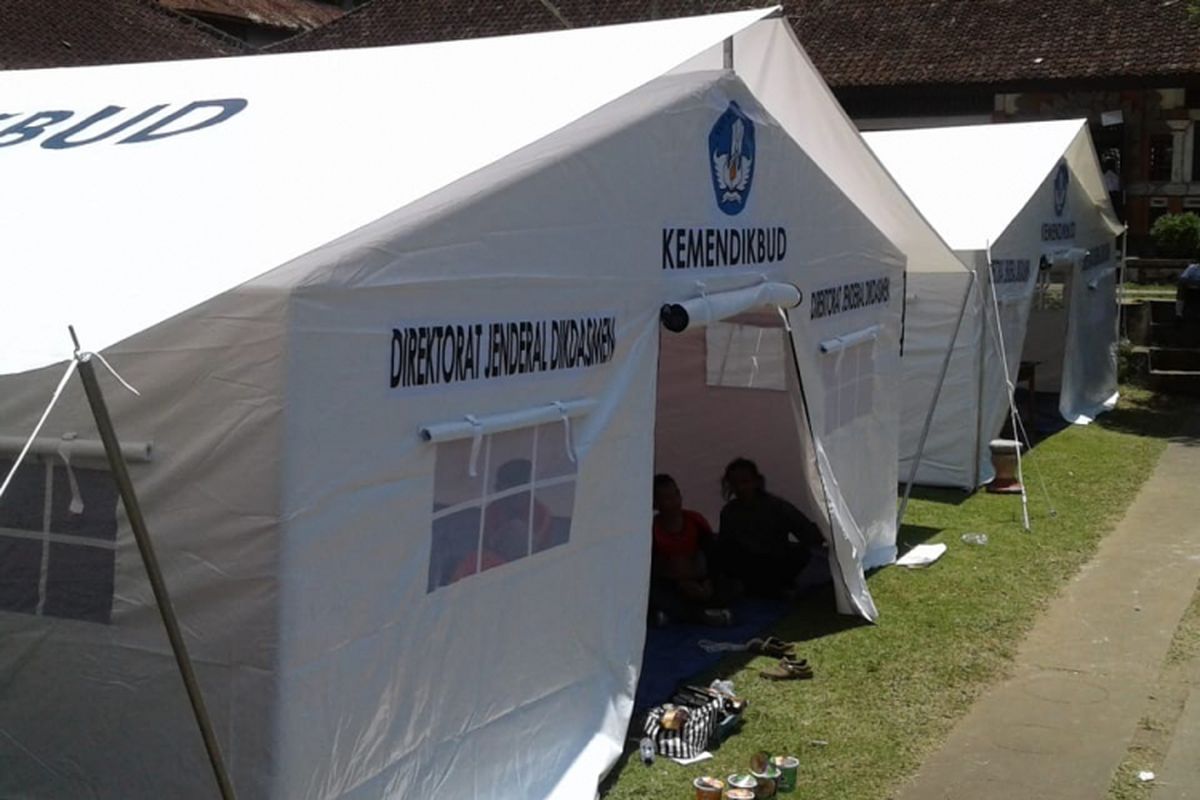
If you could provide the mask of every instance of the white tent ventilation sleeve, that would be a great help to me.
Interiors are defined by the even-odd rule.
[[[877,339],[882,331],[882,325],[877,324],[866,328],[846,334],[821,341],[819,346],[822,353],[835,353],[863,343]]]
[[[419,434],[424,441],[438,443],[473,438],[477,443],[483,436],[574,418],[586,415],[596,407],[597,401],[591,398],[566,401],[558,401],[542,406],[484,416],[469,415],[460,420],[432,424],[419,428]],[[478,446],[473,444],[473,460]]]
[[[711,294],[705,293],[701,284],[701,296],[675,304],[663,306],[662,317],[665,327],[674,332],[681,332],[691,326],[701,326],[732,317],[752,309],[767,306],[782,308],[791,308],[800,304],[802,297],[800,290],[790,283],[776,282],[765,282],[753,286]]]
[[[1053,251],[1050,255],[1051,262],[1055,265],[1072,266],[1077,263],[1082,261],[1087,255],[1088,251],[1081,248],[1074,247],[1072,248]]]
[[[29,449],[29,453],[40,456],[59,455],[63,445],[69,442],[69,455],[74,458],[95,459],[106,458],[103,443],[98,439],[75,439],[72,434],[65,434],[60,438],[39,437],[33,440]],[[144,463],[152,460],[153,450],[153,442],[121,442],[121,452],[126,461]],[[8,436],[0,436],[0,456],[7,456],[20,453],[27,441],[23,438]]]

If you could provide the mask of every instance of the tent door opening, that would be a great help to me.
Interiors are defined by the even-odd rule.
[[[1036,390],[1040,393],[1058,393],[1061,389],[1073,279],[1075,263],[1073,259],[1050,256],[1043,260],[1034,290],[1021,360],[1022,362],[1036,364]]]
[[[737,457],[753,460],[765,478],[767,491],[793,505],[814,523],[827,543],[830,533],[800,383],[788,333],[776,308],[761,308],[675,333],[661,332],[657,381],[655,443],[655,472],[668,474],[675,480],[683,496],[683,507],[700,513],[718,533],[724,499],[721,480],[727,465]],[[800,578],[801,584],[828,580],[828,559],[815,551]]]

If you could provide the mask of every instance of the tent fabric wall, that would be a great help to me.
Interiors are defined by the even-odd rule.
[[[285,401],[282,392],[287,302],[285,293],[233,291],[130,338],[106,352],[106,358],[142,395],[135,397],[98,369],[116,429],[123,439],[154,442],[153,458],[129,466],[188,645],[235,786],[266,787],[277,766],[271,732],[279,642],[278,525],[280,485],[279,464]],[[10,613],[17,560],[10,528],[17,494],[0,499],[0,579],[7,609],[0,612],[0,714],[6,735],[0,745],[0,795],[18,797],[190,797],[215,792],[204,751],[123,510],[117,503],[109,625],[47,614]],[[0,379],[0,416],[5,432],[29,434],[63,370],[59,365]],[[73,380],[47,422],[43,434],[52,439],[72,432],[84,439],[98,438],[80,383]],[[49,545],[49,575],[76,567],[67,550]],[[105,461],[71,459],[72,470],[108,473]],[[85,520],[100,499],[84,487]],[[65,479],[65,463],[53,455],[45,460]],[[66,481],[57,479],[52,491],[59,498]],[[43,462],[29,463],[27,469],[43,470]]]
[[[103,140],[58,153],[27,140],[12,148],[15,186],[53,177],[63,202],[12,239],[15,257],[32,263],[47,225],[87,218],[88,257],[81,267],[78,241],[66,236],[49,269],[24,274],[13,290],[21,308],[61,311],[144,395],[110,394],[119,433],[154,443],[155,460],[133,471],[239,796],[253,798],[588,797],[621,751],[638,676],[649,565],[650,486],[660,305],[770,280],[796,284],[804,301],[788,314],[802,382],[813,452],[795,456],[818,472],[833,545],[840,608],[875,618],[862,569],[894,554],[894,469],[896,461],[896,379],[904,259],[734,76],[712,72],[653,78],[761,17],[758,13],[630,30],[571,32],[482,44],[481,58],[522,53],[513,69],[453,76],[421,111],[372,103],[383,133],[366,124],[352,160],[319,158],[296,180],[271,179],[296,153],[279,142],[343,126],[362,95],[346,69],[419,74],[420,58],[459,65],[469,44],[254,59],[16,75],[9,99],[20,104],[60,94],[80,108],[103,89],[136,101],[181,83],[212,97],[251,95],[246,114],[192,133],[110,150]],[[29,790],[49,796],[191,797],[212,787],[125,521],[118,514],[110,625],[0,611],[0,633],[15,643],[0,663],[0,715],[5,721],[0,794]],[[482,441],[478,474],[471,439],[441,445],[421,440],[422,426],[586,398],[595,410],[530,432],[529,496],[545,490],[558,541],[526,540],[531,553],[495,566],[478,557],[453,581],[434,573],[434,528],[443,479],[486,528],[489,508],[518,490],[502,487],[490,453],[524,453],[512,439]],[[534,360],[495,355],[497,368],[396,369],[407,358],[429,363],[435,348],[404,337],[450,324],[479,337],[478,355],[509,350],[498,330],[549,331],[554,321],[589,326],[580,361]],[[0,434],[27,434],[59,368],[30,369],[60,354],[57,314],[5,316],[9,338],[31,340],[2,361]],[[668,237],[755,230],[754,264],[674,263]],[[717,185],[712,133],[730,115],[755,132],[753,184]],[[545,70],[520,108],[488,101],[489,93],[539,59],[566,59],[579,69]],[[76,386],[72,386],[45,432],[96,438]],[[482,123],[505,134],[466,160],[436,149],[445,124],[473,142]],[[231,196],[212,163],[238,152],[246,190]],[[876,328],[871,342],[830,357],[819,341]],[[362,193],[334,212],[303,207],[362,180]],[[102,186],[120,199],[62,190],[73,185]],[[638,64],[613,70],[611,52],[639,54]],[[745,210],[736,217],[719,207],[735,189]],[[339,78],[306,83],[295,75],[324,68]],[[541,481],[539,462],[560,470]],[[331,104],[313,118],[315,96]]]
[[[1009,411],[1008,384],[1014,382],[1021,359],[1043,360],[1061,358],[1061,364],[1046,365],[1047,386],[1054,386],[1055,372],[1063,375],[1060,403],[1065,419],[1082,423],[1115,402],[1115,295],[1106,276],[1115,269],[1114,236],[1121,231],[1109,206],[1085,121],[1066,121],[873,132],[863,138],[967,267],[979,276],[964,319],[965,335],[961,335],[946,380],[948,388],[939,399],[917,482],[971,489],[993,477],[987,443],[998,434]],[[1082,251],[1070,282],[1065,344],[1027,338],[1027,330],[1047,334],[1063,323],[1039,312],[1030,323],[1040,261],[1056,259],[1073,248]],[[921,423],[913,416],[902,417],[902,442],[915,441]],[[925,315],[918,298],[907,310],[908,327],[920,326]],[[973,437],[960,436],[963,419],[973,419]],[[1084,279],[1081,271],[1086,262],[1092,275]],[[1056,184],[1064,194],[1056,201]],[[976,392],[962,391],[974,383]]]

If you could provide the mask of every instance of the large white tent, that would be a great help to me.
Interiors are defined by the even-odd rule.
[[[1085,423],[1115,404],[1117,397],[1116,281],[1120,255],[1114,239],[1123,229],[1114,216],[1085,120],[1056,121],[870,132],[864,138],[927,219],[978,277],[963,318],[963,328],[941,392],[917,477],[919,483],[973,488],[993,477],[987,443],[1000,432],[1009,409],[1009,383],[1015,383],[1021,361],[1034,362],[1037,390],[1060,392],[1059,411],[1068,422]],[[902,421],[901,474],[905,476],[917,452],[922,420],[908,415]],[[921,327],[928,316],[944,320],[944,310],[928,307],[920,296],[906,309],[906,324]]]
[[[906,256],[902,341],[901,444],[901,482],[911,477],[911,458],[920,445],[921,431],[938,394],[962,396],[976,391],[965,365],[973,362],[982,328],[973,318],[960,319],[960,312],[972,313],[967,297],[974,291],[973,270],[947,244],[880,161],[845,114],[798,41],[792,26],[761,23],[745,28],[732,39],[736,71],[782,125],[850,199]],[[934,456],[958,430],[929,426]],[[867,556],[870,567],[892,562],[895,548],[878,547]],[[719,67],[722,52],[713,49],[690,62],[690,66]],[[920,477],[937,482],[938,469],[926,467]],[[836,108],[835,112],[814,118],[812,108]],[[943,364],[950,357],[943,381]]]
[[[142,394],[135,396],[106,380],[110,405],[233,781],[241,798],[587,797],[621,751],[639,670],[649,567],[650,480],[656,451],[683,458],[712,444],[654,435],[657,412],[720,394],[725,418],[767,397],[720,379],[687,386],[658,371],[661,307],[689,317],[682,353],[707,322],[736,326],[739,343],[776,330],[782,380],[765,404],[789,423],[787,476],[771,488],[809,509],[827,538],[840,609],[875,618],[862,569],[893,557],[903,256],[734,74],[697,68],[730,37],[787,23],[748,13],[460,43],[207,61],[8,73],[0,90],[0,156],[5,166],[5,313],[0,320],[0,475],[35,425],[64,370],[68,324]],[[213,784],[80,387],[70,381],[0,503],[0,764],[0,795],[142,798],[207,796]],[[808,101],[809,124],[843,131],[841,111],[823,94]],[[743,346],[732,361],[757,364],[766,354]],[[763,306],[783,327],[762,325]]]

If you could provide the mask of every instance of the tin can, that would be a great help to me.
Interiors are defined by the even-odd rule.
[[[722,794],[726,784],[718,778],[705,776],[701,777],[695,779],[693,784],[696,791],[695,796],[696,800],[722,800]]]
[[[754,791],[750,789],[736,788],[731,788],[726,790],[724,796],[724,800],[754,800]]]
[[[756,800],[773,800],[776,796],[778,781],[780,774],[780,770],[769,764],[767,768],[764,772],[754,772],[752,774],[756,781],[755,794]]]
[[[777,756],[771,759],[772,763],[780,772],[777,789],[778,793],[789,793],[796,790],[799,759],[792,756]]]
[[[757,786],[757,781],[754,776],[747,774],[734,774],[727,777],[727,783],[730,789],[738,789],[749,790],[752,797]]]

